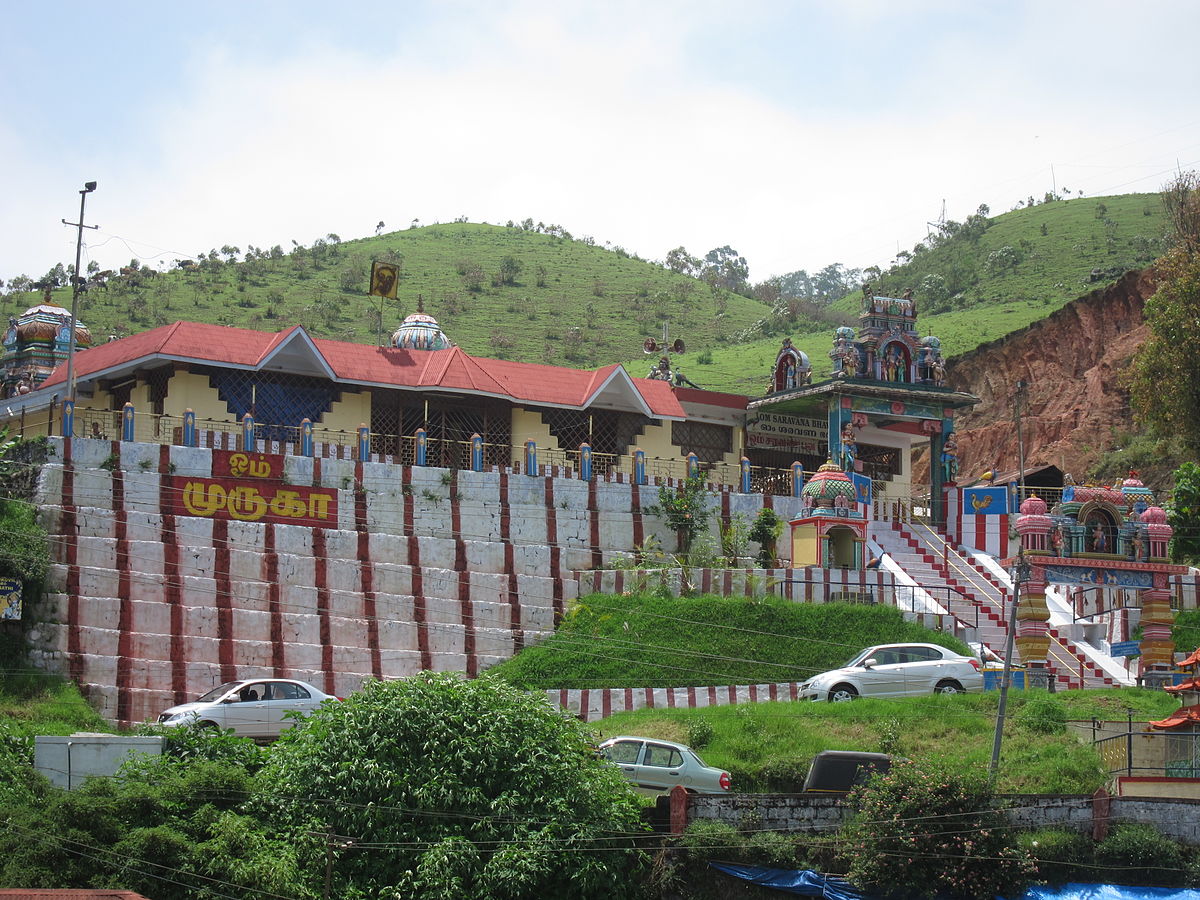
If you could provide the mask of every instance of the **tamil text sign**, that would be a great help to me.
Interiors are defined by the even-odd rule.
[[[224,451],[213,451],[213,478],[173,477],[169,512],[176,515],[321,527],[337,527],[337,489],[286,484],[282,482],[283,459],[281,455]]]
[[[815,455],[825,454],[827,450],[828,424],[825,419],[807,418],[778,413],[759,413],[746,422],[746,448],[787,450]]]

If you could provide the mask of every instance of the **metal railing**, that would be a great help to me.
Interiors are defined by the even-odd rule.
[[[124,433],[123,411],[75,407],[72,437],[119,441]],[[135,441],[182,445],[185,419],[179,415],[138,413],[133,424]],[[372,457],[402,465],[417,464],[417,436],[370,432],[367,440]],[[431,438],[426,439],[426,466],[470,470],[472,466],[472,441]],[[243,424],[234,421],[196,418],[194,424],[201,446],[240,447],[244,431]],[[254,440],[264,443],[269,451],[298,456],[302,437],[300,427],[254,422]],[[750,466],[750,492],[790,496],[792,489],[791,470]],[[357,431],[336,430],[312,426],[312,441],[317,448],[337,448],[336,456],[356,459],[359,437]],[[651,485],[688,478],[688,461],[684,458],[647,457],[645,461],[646,482]],[[483,443],[483,466],[525,470],[525,447],[519,444]],[[580,449],[536,447],[537,465],[577,473],[581,471]],[[591,452],[593,477],[606,478],[620,472],[634,473],[633,455]],[[699,463],[699,475],[703,481],[721,486],[740,487],[742,479],[740,465]]]
[[[1200,735],[1192,733],[1177,734],[1169,732],[1135,732],[1131,729],[1126,732],[1095,739],[1093,743],[1108,774],[1132,776],[1136,774],[1145,777],[1200,778]]]

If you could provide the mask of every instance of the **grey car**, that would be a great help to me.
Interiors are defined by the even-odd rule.
[[[932,694],[952,694],[983,691],[983,678],[980,662],[976,657],[963,655],[940,645],[920,643],[898,643],[871,646],[860,652],[843,667],[820,674],[802,684],[799,689],[800,699],[840,702],[862,697],[891,698]]]
[[[222,684],[193,701],[171,707],[159,715],[158,723],[167,727],[191,723],[231,730],[238,735],[259,739],[273,739],[296,721],[289,713],[308,714],[324,701],[338,699],[305,682],[292,679],[265,678],[261,679],[248,679]]]
[[[619,768],[628,780],[640,790],[649,793],[663,793],[678,785],[693,793],[724,793],[731,789],[731,775],[726,771],[706,765],[694,751],[685,745],[660,739],[623,735],[604,740],[599,746],[600,754]]]

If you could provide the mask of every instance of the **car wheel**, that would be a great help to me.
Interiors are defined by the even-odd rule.
[[[952,681],[945,681],[938,683],[935,689],[936,694],[948,695],[965,693],[964,689],[958,682]]]
[[[847,702],[852,701],[858,697],[858,691],[852,686],[848,684],[839,684],[830,690],[828,698],[830,702]]]

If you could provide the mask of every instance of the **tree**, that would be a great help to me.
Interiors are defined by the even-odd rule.
[[[698,273],[700,266],[700,260],[690,254],[682,245],[668,252],[665,259],[665,263],[668,269],[678,274],[685,274],[693,277]]]
[[[737,293],[744,293],[749,273],[747,260],[730,246],[726,245],[711,250],[705,255],[702,276],[708,282]]]
[[[1195,565],[1200,559],[1200,465],[1186,461],[1174,472],[1174,488],[1168,522],[1173,529],[1170,550],[1171,559],[1176,562]]]
[[[330,832],[353,839],[356,845],[337,852],[333,864],[334,896],[431,898],[606,897],[631,894],[631,872],[642,862],[631,836],[641,830],[638,800],[616,768],[596,757],[582,725],[537,697],[489,676],[468,681],[455,674],[424,672],[410,679],[371,683],[342,702],[325,705],[276,744],[261,778],[258,808],[279,830],[294,835]],[[324,872],[325,842],[307,847],[306,871]]]
[[[903,762],[855,790],[849,798],[857,810],[842,831],[851,882],[889,898],[922,898],[936,896],[966,900],[990,900],[997,895],[1019,896],[1033,873],[1032,863],[1018,847],[1003,814],[993,806],[993,793],[983,778],[960,779],[948,776],[942,770]]]
[[[500,269],[501,283],[508,285],[513,285],[523,269],[522,263],[517,259],[511,255],[507,255],[501,260]]]

